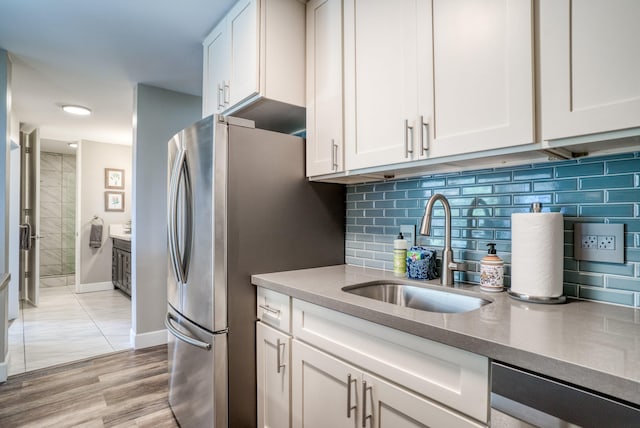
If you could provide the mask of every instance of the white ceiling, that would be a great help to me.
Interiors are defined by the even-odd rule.
[[[201,95],[202,79],[202,40],[236,0],[0,0],[0,48],[7,50],[12,61],[12,110],[20,122],[39,128],[41,138],[66,142],[84,139],[107,143],[132,144],[133,89],[137,82],[194,95]],[[93,110],[91,117],[70,116],[60,109],[60,104],[81,104]]]

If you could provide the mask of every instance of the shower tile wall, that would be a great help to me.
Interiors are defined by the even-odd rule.
[[[74,275],[75,270],[75,205],[76,155],[42,152],[40,158],[40,277],[44,277]],[[42,285],[56,285],[55,281],[49,284],[45,281]]]

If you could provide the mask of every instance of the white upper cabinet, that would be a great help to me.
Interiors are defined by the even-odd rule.
[[[228,57],[228,37],[226,29],[226,20],[216,26],[203,43],[204,49],[203,68],[203,79],[208,85],[207,90],[203,91],[203,116],[207,116],[214,113],[221,113],[225,108],[225,94],[224,92],[226,83],[229,81],[229,62],[221,60]]]
[[[258,8],[261,3],[257,0],[240,0],[227,15],[227,31],[229,35],[229,51],[230,55],[229,70],[229,80],[226,84],[229,92],[225,101],[227,106],[235,105],[244,99],[256,94],[259,90],[258,77],[258,40],[260,25],[258,18]]]
[[[344,7],[344,74],[345,142],[345,169],[356,169],[398,163],[416,159],[421,155],[418,140],[422,127],[420,116],[427,120],[431,115],[429,108],[430,83],[432,70],[428,56],[418,57],[418,47],[431,45],[430,8],[427,0],[345,0]],[[424,104],[425,111],[419,111]]]
[[[239,0],[203,43],[204,53],[203,94],[203,116],[220,112],[233,113],[258,101],[265,99],[300,107],[304,106],[305,58],[304,23],[306,6],[297,0]],[[266,114],[280,114],[284,111],[273,109]]]
[[[429,158],[468,153],[534,143],[533,6],[530,0],[433,0],[433,21],[426,25],[433,28],[433,46],[421,46],[420,55],[433,55],[434,86],[433,109],[435,120],[430,128]],[[428,76],[420,75],[421,79],[429,83]]]
[[[311,176],[341,171],[344,169],[343,153],[344,149],[343,138],[343,100],[342,27],[342,0],[313,0],[306,4],[306,27],[307,61],[306,98],[307,102],[306,119],[307,131],[306,138],[307,142],[306,169],[307,176]]]
[[[345,128],[346,170],[373,167],[534,143],[533,9],[532,1],[512,0],[403,0],[395,3],[382,0],[346,0],[344,10]]]
[[[594,0],[540,0],[540,67],[542,140],[549,140],[629,128],[640,126],[640,19],[640,2],[636,0],[618,0],[614,1]]]

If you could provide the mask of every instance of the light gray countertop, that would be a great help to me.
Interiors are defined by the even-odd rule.
[[[109,227],[109,237],[113,239],[118,239],[126,241],[131,241],[131,232],[125,232],[125,224],[110,224]]]
[[[454,314],[431,313],[393,305],[342,291],[343,286],[378,280],[398,280],[391,272],[345,265],[257,275],[252,275],[252,283],[303,300],[422,337],[443,343],[519,367],[562,380],[640,405],[640,309],[569,299],[567,304],[549,305],[521,302],[511,298],[505,293],[482,292],[478,286],[461,285],[451,291],[483,297],[494,302],[479,309],[464,313]],[[438,281],[415,281],[401,279],[439,289]]]

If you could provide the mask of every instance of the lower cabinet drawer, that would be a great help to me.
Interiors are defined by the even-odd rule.
[[[489,360],[485,357],[433,341],[418,337],[355,317],[295,299],[293,299],[292,335],[297,339],[315,346],[365,370],[373,373],[469,416],[483,423],[487,423],[489,404]]]
[[[291,317],[291,300],[290,296],[267,289],[262,287],[258,287],[257,294],[257,318],[264,323],[288,333],[291,331],[290,323]]]

